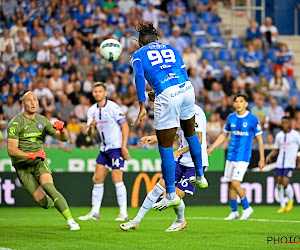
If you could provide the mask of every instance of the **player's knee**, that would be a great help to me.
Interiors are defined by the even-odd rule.
[[[103,178],[99,177],[98,177],[94,175],[93,178],[93,183],[95,184],[99,184],[103,183]]]
[[[123,181],[123,172],[120,170],[113,170],[112,173],[112,179],[113,183],[118,183]]]
[[[37,201],[38,205],[43,208],[46,209],[47,209],[51,208],[54,204],[52,199],[47,195],[45,195],[41,200]]]
[[[240,187],[240,182],[235,180],[232,180],[231,185],[232,185],[234,189],[236,189]]]

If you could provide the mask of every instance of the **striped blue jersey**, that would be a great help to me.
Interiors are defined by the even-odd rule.
[[[255,135],[259,135],[263,133],[259,122],[259,119],[248,111],[243,115],[238,115],[236,112],[229,115],[226,123],[224,128],[224,132],[231,133],[231,137],[227,155],[227,160],[236,162],[241,161],[249,162],[251,157],[252,151],[252,142]]]
[[[159,43],[154,42],[142,47],[134,53],[131,57],[131,66],[133,67],[135,75],[136,83],[137,90],[140,103],[144,99],[142,95],[145,95],[139,89],[144,89],[145,83],[145,78],[147,81],[154,90],[156,96],[160,94],[163,90],[171,86],[175,85],[189,81],[184,63],[180,54],[179,51],[170,45]],[[143,71],[144,79],[138,78],[136,76],[142,73],[139,71]],[[141,65],[143,67],[138,67],[137,65]]]

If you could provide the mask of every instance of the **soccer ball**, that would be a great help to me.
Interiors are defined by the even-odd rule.
[[[120,42],[114,39],[107,39],[102,42],[100,46],[100,54],[106,61],[111,62],[118,60],[122,53],[122,46]]]

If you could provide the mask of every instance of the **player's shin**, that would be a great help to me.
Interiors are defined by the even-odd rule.
[[[181,198],[180,203],[178,206],[174,206],[174,210],[177,216],[176,221],[176,222],[180,223],[184,222],[185,218],[184,219],[185,204],[183,200]]]
[[[161,162],[163,177],[165,181],[167,195],[165,196],[172,201],[175,197],[175,162],[173,154],[173,148],[165,148],[159,145],[158,144],[160,155],[161,155],[162,163]]]
[[[115,183],[117,199],[119,207],[120,207],[120,214],[121,214],[126,217],[128,216],[127,211],[127,192],[126,187],[123,181],[120,182],[116,183]]]
[[[194,135],[190,137],[186,137],[186,139],[189,145],[190,154],[191,154],[195,167],[196,172],[196,176],[203,176],[203,172],[202,159],[201,145],[197,136],[196,133]]]
[[[287,196],[289,201],[291,201],[293,198],[291,187],[289,184],[284,190],[284,194]]]
[[[92,192],[92,208],[91,212],[93,216],[94,215],[98,216],[102,201],[104,190],[104,184],[102,183],[100,184],[94,184],[94,186]]]
[[[284,208],[286,207],[286,204],[284,200],[284,188],[282,184],[278,184],[277,182],[276,187],[278,191],[278,193],[280,204],[281,207]]]
[[[37,202],[39,206],[40,206],[46,209],[51,208],[54,204],[52,199],[47,195],[45,195],[42,199]]]
[[[234,200],[230,200],[230,204],[232,212],[234,212],[238,211],[238,203],[236,199]]]
[[[148,193],[138,213],[134,219],[134,222],[139,223],[152,206],[163,193],[164,191],[164,189],[158,182],[153,189]]]
[[[54,204],[57,209],[65,218],[67,220],[73,219],[73,218],[69,210],[68,204],[67,203],[65,199],[60,192],[57,191],[53,183],[47,183],[42,185],[43,188],[46,192],[52,199],[54,202]]]

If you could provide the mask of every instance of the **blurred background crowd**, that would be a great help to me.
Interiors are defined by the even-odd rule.
[[[138,116],[139,108],[132,69],[129,64],[131,54],[138,49],[138,43],[132,38],[137,36],[134,26],[141,20],[153,22],[159,31],[161,42],[171,44],[181,52],[191,81],[195,89],[197,99],[196,103],[204,109],[207,119],[207,137],[209,146],[221,132],[227,117],[233,110],[233,96],[238,93],[246,93],[249,98],[249,111],[258,116],[265,131],[264,136],[266,149],[274,147],[274,136],[279,131],[282,116],[287,115],[292,118],[292,126],[300,132],[300,110],[298,105],[300,94],[295,82],[293,68],[295,61],[293,53],[286,44],[277,42],[278,30],[267,17],[264,24],[258,26],[255,20],[249,20],[249,27],[245,29],[245,38],[233,37],[225,40],[219,27],[223,22],[218,13],[218,1],[206,0],[81,0],[47,0],[43,1],[1,0],[0,45],[0,148],[6,147],[6,130],[8,122],[17,114],[22,111],[21,98],[24,93],[30,90],[37,94],[40,104],[39,113],[43,114],[52,122],[58,119],[65,121],[71,136],[69,142],[63,144],[46,136],[45,147],[59,147],[68,151],[75,147],[88,148],[98,147],[100,137],[90,138],[86,135],[86,116],[88,108],[93,104],[92,87],[94,82],[101,81],[107,83],[107,98],[119,104],[126,115],[129,124]],[[153,103],[147,102],[148,117],[137,126],[130,128],[128,148],[139,148],[141,136],[154,134],[153,120],[154,116]],[[102,40],[112,38],[119,40],[123,47],[123,53],[120,59],[114,63],[104,62],[99,53],[99,46]],[[226,8],[228,1],[222,1],[222,7]],[[147,86],[147,91],[151,90],[151,86]]]

